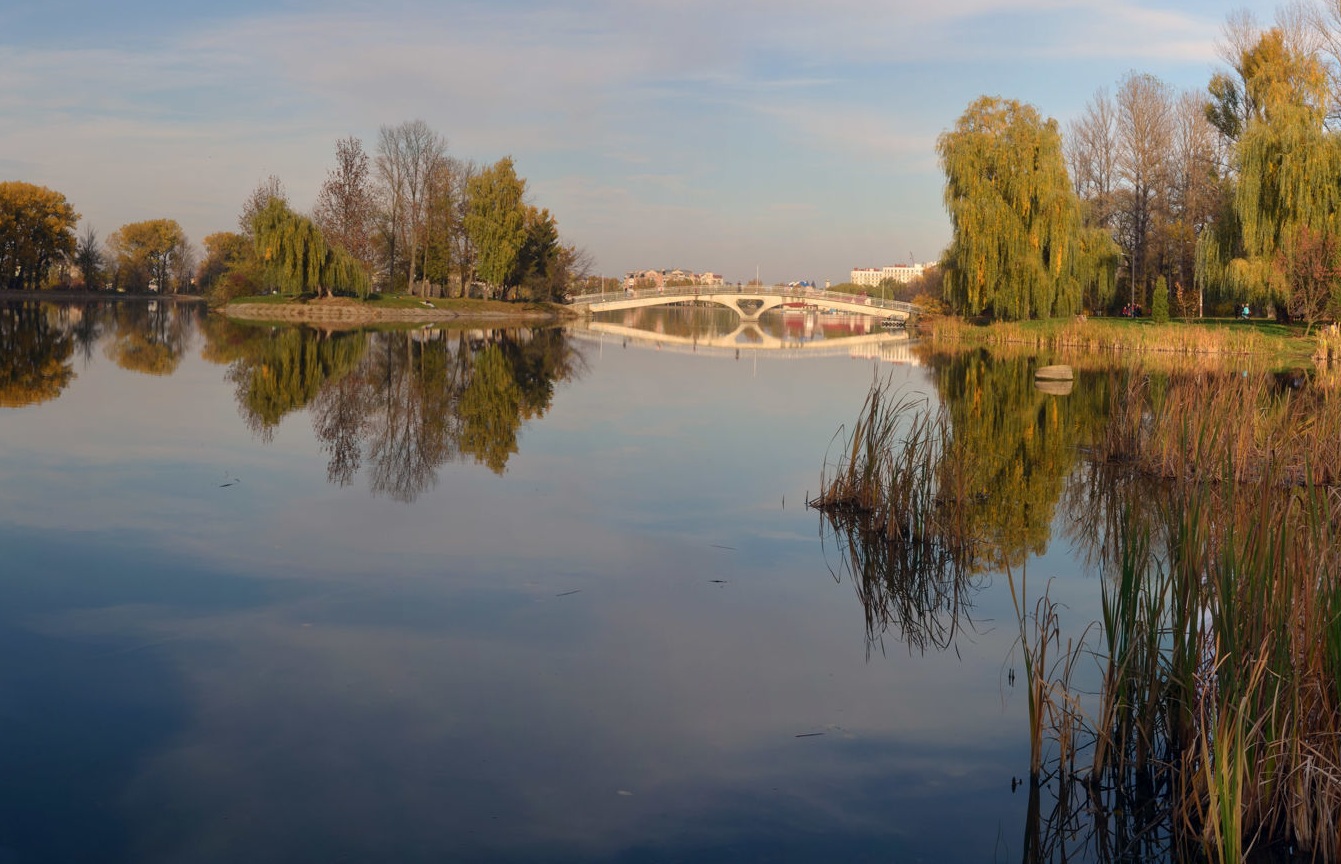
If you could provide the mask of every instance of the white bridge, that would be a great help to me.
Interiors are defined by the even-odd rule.
[[[756,322],[764,312],[779,308],[810,309],[864,315],[884,319],[893,318],[904,321],[920,310],[913,304],[837,292],[808,290],[785,286],[764,287],[756,286],[732,291],[710,286],[689,286],[663,289],[628,289],[624,291],[573,296],[571,305],[593,313],[689,303],[706,303],[719,305],[731,309],[745,322]]]

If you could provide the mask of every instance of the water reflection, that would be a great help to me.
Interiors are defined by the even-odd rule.
[[[580,373],[585,364],[560,330],[445,330],[324,332],[305,328],[255,328],[213,318],[205,329],[208,359],[228,365],[228,379],[234,384],[237,403],[248,427],[267,441],[286,415],[308,408],[317,439],[329,455],[328,478],[343,487],[366,465],[372,492],[410,502],[436,482],[436,470],[445,463],[470,459],[501,475],[518,448],[521,424],[544,416],[550,408],[556,386]]]
[[[1322,861],[1341,858],[1335,827],[1341,811],[1341,752],[1335,719],[1341,715],[1341,652],[1335,631],[1341,612],[1340,402],[1336,389],[1301,374],[1090,366],[1067,394],[1047,394],[1032,385],[1035,359],[927,352],[941,407],[913,404],[877,385],[817,503],[830,536],[838,537],[864,609],[869,640],[894,631],[914,649],[953,645],[979,584],[964,574],[994,574],[1010,583],[1029,700],[1028,806],[1023,829],[1024,860],[1187,860],[1205,855],[1239,861],[1256,847],[1266,856],[1304,851]],[[1099,609],[1064,622],[1071,610],[1045,590],[1026,593],[1027,568],[1047,551],[1059,524],[1076,557],[1099,575]],[[1099,660],[1096,678],[1079,669],[1091,656]]]
[[[682,350],[697,353],[730,355],[745,350],[784,351],[799,355],[852,354],[864,351],[875,357],[883,347],[896,345],[906,349],[909,340],[903,330],[889,331],[882,328],[878,318],[863,315],[829,314],[813,309],[773,309],[754,321],[744,321],[733,311],[713,304],[705,306],[648,307],[615,312],[599,313],[579,328],[582,332],[616,337],[653,346],[659,350]],[[905,349],[896,360],[909,363],[911,356]]]
[[[175,371],[189,345],[192,326],[205,312],[201,306],[195,303],[102,301],[87,303],[57,303],[26,301],[0,303],[0,406],[17,408],[56,399],[74,379],[73,361],[77,353],[87,364],[97,345],[107,340],[105,348],[108,357],[124,370],[153,375],[170,375]]]
[[[131,371],[154,375],[169,375],[176,371],[189,344],[189,336],[195,317],[204,312],[197,304],[182,305],[156,301],[145,303],[130,303],[118,304],[110,308],[110,342],[107,348],[108,355],[119,367]]]
[[[58,397],[74,377],[72,359],[75,343],[70,327],[56,315],[54,307],[33,303],[0,305],[0,407],[20,407],[38,404]]]
[[[814,482],[814,446],[863,391],[872,363],[833,358],[807,363],[712,364],[652,351],[608,351],[596,373],[566,388],[541,334],[360,335],[284,341],[279,330],[234,328],[212,319],[169,377],[126,371],[105,350],[116,329],[108,314],[95,350],[59,403],[4,413],[2,543],[6,558],[0,638],[15,658],[0,687],[7,706],[0,762],[13,769],[0,836],[19,859],[145,861],[358,858],[373,860],[533,861],[981,859],[992,847],[1006,799],[994,698],[973,684],[922,689],[946,670],[865,663],[846,593],[813,578],[821,563],[809,515],[795,505]],[[437,413],[462,449],[522,416],[547,416],[527,429],[503,480],[472,464],[437,468],[438,484],[409,505],[329,486],[326,462],[358,466],[357,487],[407,447],[412,476],[441,454],[427,415]],[[959,808],[990,814],[967,830],[955,827]],[[388,475],[378,488],[413,490],[413,480]],[[502,398],[477,400],[472,386],[496,385]],[[254,416],[271,438],[264,444],[241,418]],[[462,403],[460,416],[437,410],[433,398]],[[984,710],[949,709],[974,695]]]
[[[556,386],[584,370],[583,359],[561,329],[507,330],[324,331],[299,327],[274,328],[243,324],[207,314],[201,305],[155,302],[66,304],[30,302],[0,304],[0,407],[23,407],[55,399],[74,381],[76,352],[88,363],[98,345],[121,370],[165,377],[177,371],[197,331],[203,336],[202,358],[225,367],[244,424],[262,441],[271,441],[279,425],[294,412],[310,411],[315,435],[329,455],[328,478],[344,487],[366,466],[373,492],[409,502],[436,482],[436,469],[450,461],[472,460],[501,475],[518,449],[521,424],[543,417],[551,407]]]
[[[852,435],[879,438],[878,444],[849,450],[849,458],[832,468],[834,473],[898,492],[876,505],[866,489],[847,491],[862,502],[856,506],[820,499],[827,539],[844,551],[839,571],[850,574],[864,608],[869,641],[878,644],[891,629],[912,649],[948,648],[967,619],[974,594],[1007,567],[1017,567],[1048,549],[1054,519],[1068,476],[1105,419],[1111,384],[1109,374],[1087,373],[1069,395],[1060,396],[1035,387],[1034,372],[1041,363],[1032,358],[998,359],[984,351],[950,352],[920,348],[919,354],[935,385],[940,407],[902,402],[887,416],[868,418]],[[878,400],[899,401],[898,394],[883,392]]]

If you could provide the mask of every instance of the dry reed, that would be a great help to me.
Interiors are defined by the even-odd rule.
[[[1089,543],[1103,569],[1101,687],[1094,713],[1086,715],[1071,680],[1085,641],[1063,641],[1057,608],[1045,594],[1030,606],[1024,582],[1007,566],[1024,657],[1029,700],[1031,797],[1026,839],[1031,861],[1068,858],[1080,836],[1105,860],[1187,859],[1234,861],[1265,852],[1341,861],[1341,487],[1341,405],[1332,388],[1295,388],[1296,382],[1258,373],[1226,377],[1133,374],[1123,386],[1111,387],[1110,422],[1069,489],[1078,538]],[[859,588],[868,607],[868,632],[891,621],[915,622],[956,594],[941,589],[972,569],[974,538],[967,536],[971,459],[957,450],[944,413],[876,385],[814,506],[848,530],[849,554],[868,576]],[[1045,814],[1038,798],[1043,784],[1053,791],[1055,805]]]

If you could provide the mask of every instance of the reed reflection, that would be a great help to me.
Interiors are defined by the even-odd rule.
[[[962,591],[945,591],[954,602],[916,606],[927,585],[963,586],[965,574],[1005,570],[1015,602],[1029,696],[1029,801],[1023,835],[1024,860],[1234,860],[1303,854],[1331,862],[1341,854],[1341,532],[1341,397],[1326,375],[1129,369],[1089,375],[1066,399],[1038,401],[1008,363],[983,363],[963,354],[944,363],[931,359],[944,405],[937,413],[876,387],[818,504],[832,530],[850,541],[845,554],[854,573],[886,573],[883,592],[860,587],[869,637],[888,622],[898,623],[912,647],[928,645],[923,618],[907,612],[938,609],[937,634],[952,634],[967,605]],[[1025,561],[1046,546],[1053,509],[1067,512],[1066,533],[1099,573],[1099,619],[1064,622],[1065,611],[1044,592],[1032,606],[1024,598]],[[906,544],[923,536],[956,553],[909,569]],[[1097,691],[1074,677],[1090,656],[1098,660]]]
[[[972,596],[997,573],[1047,549],[1054,514],[1082,443],[1089,440],[1102,420],[1107,383],[1096,375],[1077,392],[1062,398],[1039,389],[1034,384],[1034,360],[999,360],[977,351],[964,353],[926,352],[920,359],[931,370],[941,406],[933,410],[926,401],[891,392],[887,383],[876,382],[836,464],[827,468],[823,492],[813,503],[824,515],[826,533],[844,552],[837,569],[852,576],[865,611],[868,641],[877,645],[891,628],[913,649],[948,648],[961,625],[969,620]]]
[[[550,409],[557,384],[578,375],[584,363],[560,330],[420,330],[408,332],[324,332],[303,328],[262,329],[215,321],[206,328],[209,344],[205,357],[228,365],[241,415],[258,436],[267,440],[284,417],[300,409],[309,409],[315,434],[328,454],[329,481],[347,486],[366,465],[372,492],[410,502],[436,482],[436,469],[451,461],[472,460],[501,475],[518,448],[521,423],[541,417]]]
[[[1149,848],[1152,860],[1180,860],[1197,853],[1224,860],[1306,855],[1315,861],[1341,858],[1341,687],[1341,500],[1335,437],[1341,429],[1341,399],[1327,375],[1307,385],[1294,374],[1241,373],[1230,375],[1132,375],[1090,465],[1075,479],[1075,495],[1094,515],[1074,524],[1103,570],[1103,684],[1095,714],[1085,720],[1093,745],[1092,766],[1083,777],[1095,836],[1110,848]]]

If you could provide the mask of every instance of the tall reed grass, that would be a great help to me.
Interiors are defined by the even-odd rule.
[[[1117,393],[1107,433],[1093,454],[1085,497],[1103,525],[1090,535],[1103,546],[1103,683],[1100,709],[1092,721],[1093,765],[1088,781],[1094,812],[1109,815],[1144,797],[1152,831],[1161,832],[1178,857],[1197,847],[1211,860],[1234,861],[1267,849],[1329,861],[1341,860],[1341,686],[1341,575],[1341,498],[1336,487],[1339,407],[1325,391],[1294,392],[1265,375],[1220,380],[1156,381],[1138,376]]]
[[[1125,463],[1139,474],[1171,480],[1245,483],[1270,476],[1273,482],[1294,485],[1310,483],[1328,487],[1341,482],[1341,392],[1329,387],[1294,387],[1306,379],[1254,373],[1235,375],[1196,374],[1156,376],[1136,373],[1126,376],[1125,384],[1116,388],[1103,436],[1095,445],[1094,459]]]
[[[1021,347],[1034,351],[1066,351],[1075,353],[1141,355],[1167,355],[1235,357],[1260,356],[1286,356],[1305,360],[1337,341],[1324,336],[1265,332],[1257,326],[1174,323],[1158,325],[1149,322],[1096,318],[1081,318],[1023,322],[995,322],[985,326],[976,325],[956,317],[945,316],[928,319],[919,326],[919,336],[933,343]]]
[[[843,566],[855,584],[865,612],[868,648],[882,644],[883,634],[894,628],[911,649],[948,648],[971,607],[975,546],[966,530],[964,509],[953,505],[966,495],[967,454],[957,452],[945,413],[931,411],[925,397],[895,392],[889,381],[876,380],[850,432],[844,426],[835,436],[839,451],[823,466],[820,495],[806,503],[825,514],[827,525],[842,551]]]
[[[1296,388],[1264,373],[1227,377],[1134,375],[1111,391],[1110,421],[1066,493],[1075,533],[1104,575],[1096,644],[1063,639],[1059,608],[1046,595],[1030,599],[1022,571],[1006,568],[1015,606],[1029,698],[1031,800],[1025,833],[1029,860],[1065,860],[1083,843],[1099,860],[1250,860],[1263,854],[1341,861],[1341,445],[1341,403],[1329,388]],[[969,521],[971,455],[960,452],[942,411],[875,386],[814,506],[864,533],[850,533],[865,571],[881,574],[884,596],[925,598],[908,587],[972,569],[974,544]],[[1071,684],[1078,663],[1092,655],[1100,663],[1101,693],[1089,700]],[[923,598],[912,606],[889,605],[903,621],[929,606]],[[929,542],[946,555],[909,555],[910,544]],[[1053,806],[1040,804],[1046,789]]]

